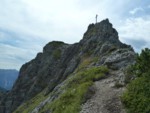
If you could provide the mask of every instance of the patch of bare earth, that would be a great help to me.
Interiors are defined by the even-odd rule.
[[[119,88],[114,87],[115,85],[117,75],[111,74],[108,78],[98,81],[94,83],[95,90],[95,94],[88,100],[87,101],[87,102],[82,105],[82,111],[81,109],[80,113],[125,113],[125,109],[124,111],[120,98],[120,94],[121,95],[124,89],[123,87]]]

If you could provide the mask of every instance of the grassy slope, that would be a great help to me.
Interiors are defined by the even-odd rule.
[[[69,80],[66,86],[65,91],[59,98],[52,103],[51,104],[47,104],[41,111],[41,113],[43,113],[50,109],[54,112],[52,113],[78,113],[80,110],[80,106],[85,100],[85,95],[88,91],[88,88],[92,85],[94,80],[97,80],[105,77],[105,73],[109,72],[107,71],[109,70],[105,67],[92,67],[92,68],[84,70],[85,71],[79,72],[73,77]]]
[[[85,102],[85,96],[88,91],[89,87],[93,84],[93,81],[101,79],[105,77],[106,73],[108,73],[108,69],[107,68],[103,66],[99,67],[91,67],[91,65],[89,69],[89,65],[95,61],[96,61],[97,58],[89,59],[91,58],[88,58],[84,59],[77,70],[76,70],[74,75],[69,77],[66,82],[62,90],[64,90],[64,94],[63,92],[57,99],[52,102],[45,105],[40,111],[40,113],[45,113],[45,112],[50,110],[54,112],[52,113],[77,113],[80,111],[80,107],[83,102]],[[32,110],[49,96],[52,94],[50,94],[46,96],[45,97],[43,91],[32,99],[21,105],[14,113],[28,113],[32,111]]]
[[[41,102],[46,99],[49,95],[45,96],[44,95],[44,91],[40,93],[30,100],[23,104],[19,107],[18,108],[17,110],[12,113],[27,113],[31,112],[34,108],[40,104],[40,102]]]

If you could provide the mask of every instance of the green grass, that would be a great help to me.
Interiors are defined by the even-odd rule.
[[[124,104],[126,108],[128,113],[150,113],[150,70],[149,72],[150,66],[150,49],[146,48],[139,54],[137,54],[136,59],[136,63],[129,67],[129,69],[127,69],[126,83],[129,83],[127,87],[127,91],[122,95],[122,101]]]
[[[17,110],[16,110],[12,113],[28,113],[32,111],[36,106],[40,104],[40,102],[41,102],[47,98],[48,96],[49,95],[45,96],[44,95],[42,91],[41,93],[40,93],[30,100],[26,102],[19,107],[18,106]]]
[[[58,41],[53,41],[48,43],[50,44],[48,45],[51,45],[55,47],[59,47],[65,44],[64,42]]]
[[[92,82],[86,82],[81,84],[79,84],[81,85],[76,87],[76,89],[74,86],[74,89],[70,88],[69,87],[65,93],[61,95],[62,96],[51,105],[51,109],[53,110],[53,113],[77,113],[80,109],[80,104],[81,104],[84,97],[84,95],[87,91],[87,89],[91,84],[92,86]]]
[[[87,69],[85,70],[77,73],[68,81],[66,86],[65,91],[59,98],[52,103],[51,104],[47,104],[41,112],[42,113],[43,113],[50,109],[54,112],[52,113],[79,113],[81,104],[84,102],[85,102],[86,97],[85,96],[88,91],[88,89],[93,83],[93,81],[101,79],[105,77],[105,75],[108,71],[109,70],[105,67],[93,67],[89,69]]]
[[[130,83],[129,84],[127,87],[127,91],[122,95],[122,101],[127,109],[128,111],[128,113],[150,113],[150,78],[142,77],[140,77],[134,80]]]
[[[76,72],[82,71],[86,69],[87,67],[88,69],[88,66],[92,63],[94,63],[98,61],[99,59],[99,57],[95,57],[91,58],[91,57],[85,55],[82,59],[81,63],[80,64],[76,70]]]
[[[85,58],[87,57],[83,58],[82,62],[78,67],[76,71],[80,71],[84,70],[92,63],[93,59],[89,58]]]
[[[57,59],[55,60],[60,59],[61,55],[61,50],[60,49],[56,49],[53,53],[54,60],[55,59]]]
[[[92,86],[94,81],[99,80],[105,77],[106,77],[106,73],[108,73],[108,68],[104,66],[96,67],[92,67],[88,68],[91,63],[98,60],[98,58],[87,58],[83,60],[82,60],[81,64],[80,64],[78,69],[76,70],[74,74],[70,75],[67,79],[64,86],[61,89],[63,93],[59,95],[59,97],[50,103],[48,103],[41,109],[40,109],[39,113],[44,113],[50,110],[51,111],[54,113],[79,113],[81,105],[81,104],[85,102],[88,97],[86,97],[90,92],[89,87]],[[53,92],[52,92],[46,96],[45,97],[43,91],[32,99],[28,101],[19,107],[14,113],[29,113],[36,107],[44,100],[49,96],[53,94]]]

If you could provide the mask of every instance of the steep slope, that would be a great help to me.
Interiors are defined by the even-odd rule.
[[[75,88],[76,84],[69,86],[67,86],[73,82],[76,78],[83,86],[87,88],[92,85],[92,81],[98,80],[102,77],[99,75],[105,75],[107,75],[107,71],[103,71],[100,67],[103,65],[107,66],[110,70],[122,70],[126,68],[126,67],[134,62],[134,56],[135,54],[132,48],[129,46],[120,42],[119,40],[117,31],[114,29],[108,19],[106,19],[99,23],[89,25],[89,26],[81,41],[78,43],[70,45],[62,42],[58,42],[54,41],[47,44],[44,48],[42,53],[38,53],[35,59],[23,65],[20,70],[19,77],[16,82],[12,90],[1,101],[1,105],[0,112],[5,113],[11,113],[16,109],[16,113],[25,112],[23,113],[30,112],[35,113],[40,112],[47,113],[51,112],[51,109],[59,111],[55,109],[58,104],[56,106],[57,100],[62,97],[63,99],[65,94],[69,90],[71,89],[67,87]],[[120,74],[117,78],[117,83],[123,84],[124,78],[124,74]],[[81,97],[86,93],[86,89],[83,94],[83,91]],[[78,86],[79,90],[82,87]],[[84,83],[88,80],[87,84]],[[71,80],[72,82],[67,82]],[[20,107],[17,109],[18,105]],[[93,75],[92,77],[89,75]]]
[[[0,99],[3,95],[4,94],[8,91],[5,89],[0,87]]]
[[[13,85],[16,80],[18,76],[18,71],[17,70],[7,69],[0,69],[0,87],[1,87],[5,89],[10,90],[13,86]]]
[[[3,88],[0,87],[0,101],[1,99],[3,96],[3,95],[7,93],[7,90]]]

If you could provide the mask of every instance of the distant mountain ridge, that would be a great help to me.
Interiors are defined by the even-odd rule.
[[[18,77],[18,71],[14,69],[0,69],[0,87],[6,89],[7,90],[11,90],[12,87],[14,83]]]

